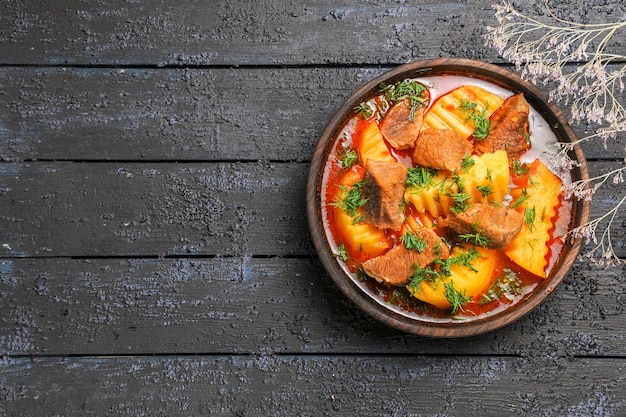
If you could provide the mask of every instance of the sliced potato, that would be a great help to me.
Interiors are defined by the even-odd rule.
[[[474,122],[466,110],[463,109],[464,103],[474,103],[476,112],[480,113],[484,112],[484,117],[488,118],[504,102],[503,98],[487,91],[479,86],[467,85],[456,89],[439,98],[427,112],[423,119],[422,130],[427,128],[444,129],[454,129],[462,138],[469,138],[473,133],[475,129]]]
[[[522,195],[524,189],[516,189],[512,193],[516,199],[526,199],[516,208],[525,218],[525,224],[522,229],[505,250],[505,254],[518,265],[530,272],[542,278],[546,278],[546,267],[548,263],[547,255],[549,251],[548,243],[550,239],[550,233],[553,227],[553,220],[560,204],[561,180],[546,167],[538,158],[530,165],[528,186],[525,190],[526,195]]]
[[[468,168],[459,170],[458,174],[464,187],[464,192],[468,194],[473,198],[471,202],[484,203],[501,203],[508,191],[510,175],[509,174],[509,162],[507,152],[500,150],[493,153],[487,153],[480,156],[475,155],[471,157],[474,164]]]
[[[448,276],[441,274],[435,281],[431,282],[423,280],[417,288],[408,285],[407,288],[412,295],[417,298],[440,309],[445,310],[450,308],[451,304],[446,295],[446,285],[453,285],[455,290],[474,301],[480,297],[492,283],[494,269],[496,262],[496,255],[495,251],[479,247],[477,247],[478,255],[474,260],[470,262],[471,268],[455,262],[450,269],[450,275]],[[468,253],[469,246],[455,248],[450,259],[453,259]]]
[[[397,160],[392,155],[375,120],[372,119],[364,123],[358,143],[357,150],[361,162],[365,167],[368,160],[371,159],[386,162],[393,162]]]
[[[458,181],[463,187],[462,193],[468,194],[470,198],[467,203],[471,204],[476,202],[501,204],[508,191],[509,183],[509,168],[508,157],[505,151],[497,151],[497,152],[480,156],[472,156],[473,165],[457,171]],[[438,172],[429,184],[424,186],[414,185],[407,187],[404,199],[414,206],[419,213],[427,212],[434,217],[448,216],[454,201],[450,195],[459,192],[458,186],[454,179],[454,173],[445,174]]]
[[[430,184],[422,186],[418,185],[411,185],[406,188],[404,197],[406,201],[413,205],[419,213],[428,213],[434,217],[447,216],[450,212],[450,208],[454,202],[452,198],[447,195],[448,194],[456,192],[456,186],[448,175],[437,173],[433,178]]]

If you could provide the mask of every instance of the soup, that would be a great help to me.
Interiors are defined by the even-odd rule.
[[[340,130],[325,164],[321,197],[325,230],[335,256],[345,271],[357,277],[378,301],[402,312],[438,320],[469,319],[498,312],[532,293],[538,283],[547,278],[563,247],[563,237],[569,223],[571,204],[563,199],[561,189],[564,180],[549,169],[548,162],[556,138],[543,118],[528,104],[525,97],[483,81],[461,76],[444,75],[409,79],[390,85],[381,85],[377,94],[359,104]]]

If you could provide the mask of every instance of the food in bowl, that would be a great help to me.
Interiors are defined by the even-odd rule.
[[[564,199],[561,186],[570,179],[550,170],[551,145],[557,140],[551,126],[529,103],[523,93],[516,93],[478,78],[455,74],[409,77],[387,84],[380,84],[375,93],[359,102],[337,131],[325,160],[321,184],[321,214],[327,239],[333,254],[346,274],[355,277],[382,303],[397,311],[431,321],[456,322],[497,314],[531,295],[550,274],[561,254],[572,213],[572,203]]]

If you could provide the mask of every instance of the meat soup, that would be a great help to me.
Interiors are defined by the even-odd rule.
[[[458,76],[433,76],[404,80],[393,85],[381,85],[378,94],[359,104],[336,138],[324,170],[322,200],[323,218],[334,255],[348,273],[356,275],[382,301],[404,311],[441,320],[475,317],[496,312],[528,295],[549,274],[563,246],[563,235],[570,218],[570,203],[562,201],[562,180],[546,166],[550,145],[557,140],[546,122],[535,112],[523,96],[473,78]]]

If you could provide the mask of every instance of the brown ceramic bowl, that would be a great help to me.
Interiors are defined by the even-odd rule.
[[[553,104],[548,102],[546,95],[536,87],[509,71],[491,64],[463,59],[433,59],[403,65],[372,80],[355,92],[338,110],[324,131],[313,155],[307,186],[307,216],[312,239],[322,264],[340,290],[360,308],[376,319],[394,328],[413,334],[435,337],[466,337],[495,330],[513,322],[527,314],[541,303],[565,277],[579,253],[582,244],[580,240],[573,242],[568,240],[548,277],[539,283],[531,295],[499,312],[466,320],[434,320],[398,308],[387,303],[354,274],[348,273],[332,253],[329,238],[323,224],[321,195],[324,167],[340,129],[347,119],[353,116],[353,107],[378,93],[381,82],[390,85],[408,78],[442,75],[459,75],[478,79],[515,93],[523,93],[530,105],[547,121],[559,142],[572,142],[576,140],[575,135],[561,111]],[[587,222],[589,218],[589,202],[575,200],[572,207],[570,229]],[[572,181],[588,178],[588,170],[582,150],[576,146],[570,156],[581,165],[571,171]]]

